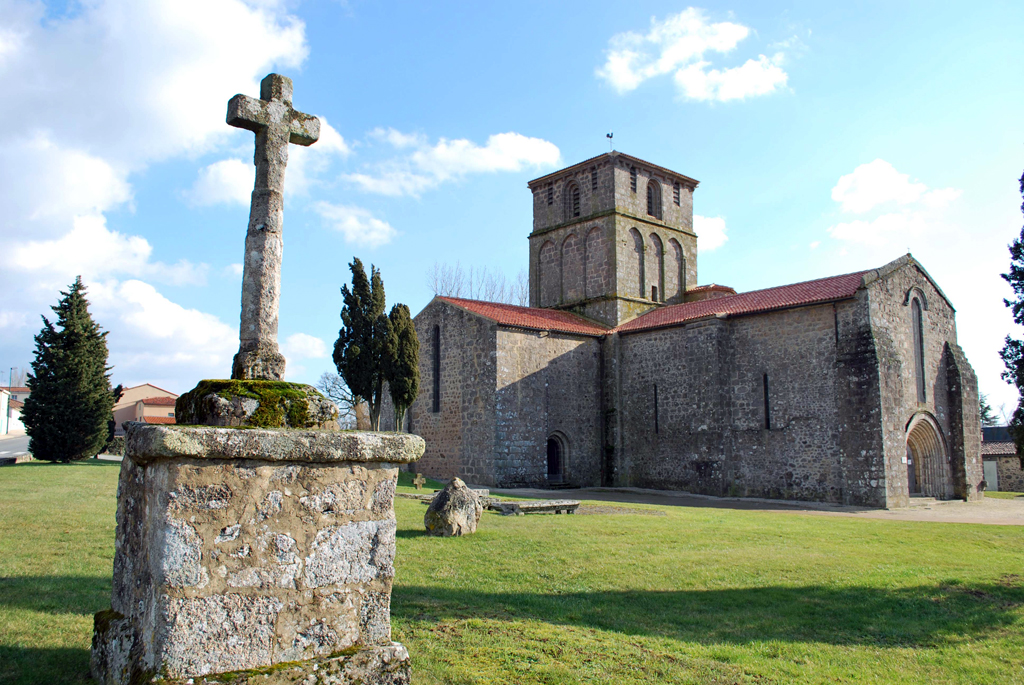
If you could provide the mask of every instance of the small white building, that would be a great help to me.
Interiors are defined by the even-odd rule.
[[[5,389],[0,389],[0,436],[24,430],[24,426],[21,420],[21,411],[23,407],[23,402],[13,399],[10,393]]]

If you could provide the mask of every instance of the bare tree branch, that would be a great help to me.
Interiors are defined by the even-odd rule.
[[[338,406],[339,412],[338,424],[341,429],[356,429],[356,415],[355,406],[360,400],[354,396],[344,381],[338,374],[325,371],[315,385],[324,395]]]
[[[454,266],[437,262],[428,270],[426,281],[436,296],[461,297],[486,301],[528,306],[529,298],[528,276],[525,270],[521,271],[514,282],[509,281],[502,271],[492,271],[487,268],[478,268],[470,267],[464,270],[458,261]]]

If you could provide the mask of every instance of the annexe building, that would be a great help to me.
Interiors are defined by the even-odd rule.
[[[409,430],[424,437],[427,450],[417,467],[429,476],[494,486],[573,484],[578,486],[619,485],[891,507],[907,506],[911,495],[972,499],[980,496],[983,481],[976,376],[957,343],[954,307],[921,265],[909,254],[880,268],[745,293],[720,285],[697,286],[697,238],[692,225],[694,179],[614,151],[532,181],[534,224],[530,237],[530,308],[437,296],[414,318],[420,342],[421,393],[408,411]]]

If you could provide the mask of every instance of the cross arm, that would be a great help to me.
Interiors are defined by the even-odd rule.
[[[311,145],[319,140],[320,130],[320,122],[318,117],[293,110],[290,125],[289,137],[290,143],[305,146]]]
[[[231,126],[246,129],[257,133],[271,122],[267,109],[267,102],[242,94],[238,94],[230,99],[227,110],[226,123]]]

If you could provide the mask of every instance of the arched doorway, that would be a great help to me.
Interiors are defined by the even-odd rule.
[[[563,479],[564,463],[564,458],[563,449],[561,443],[556,437],[552,436],[547,441],[547,479],[549,483],[561,483]]]
[[[941,431],[933,419],[927,415],[921,415],[910,422],[907,437],[908,494],[927,496],[943,499],[953,497],[953,491],[947,453]]]

